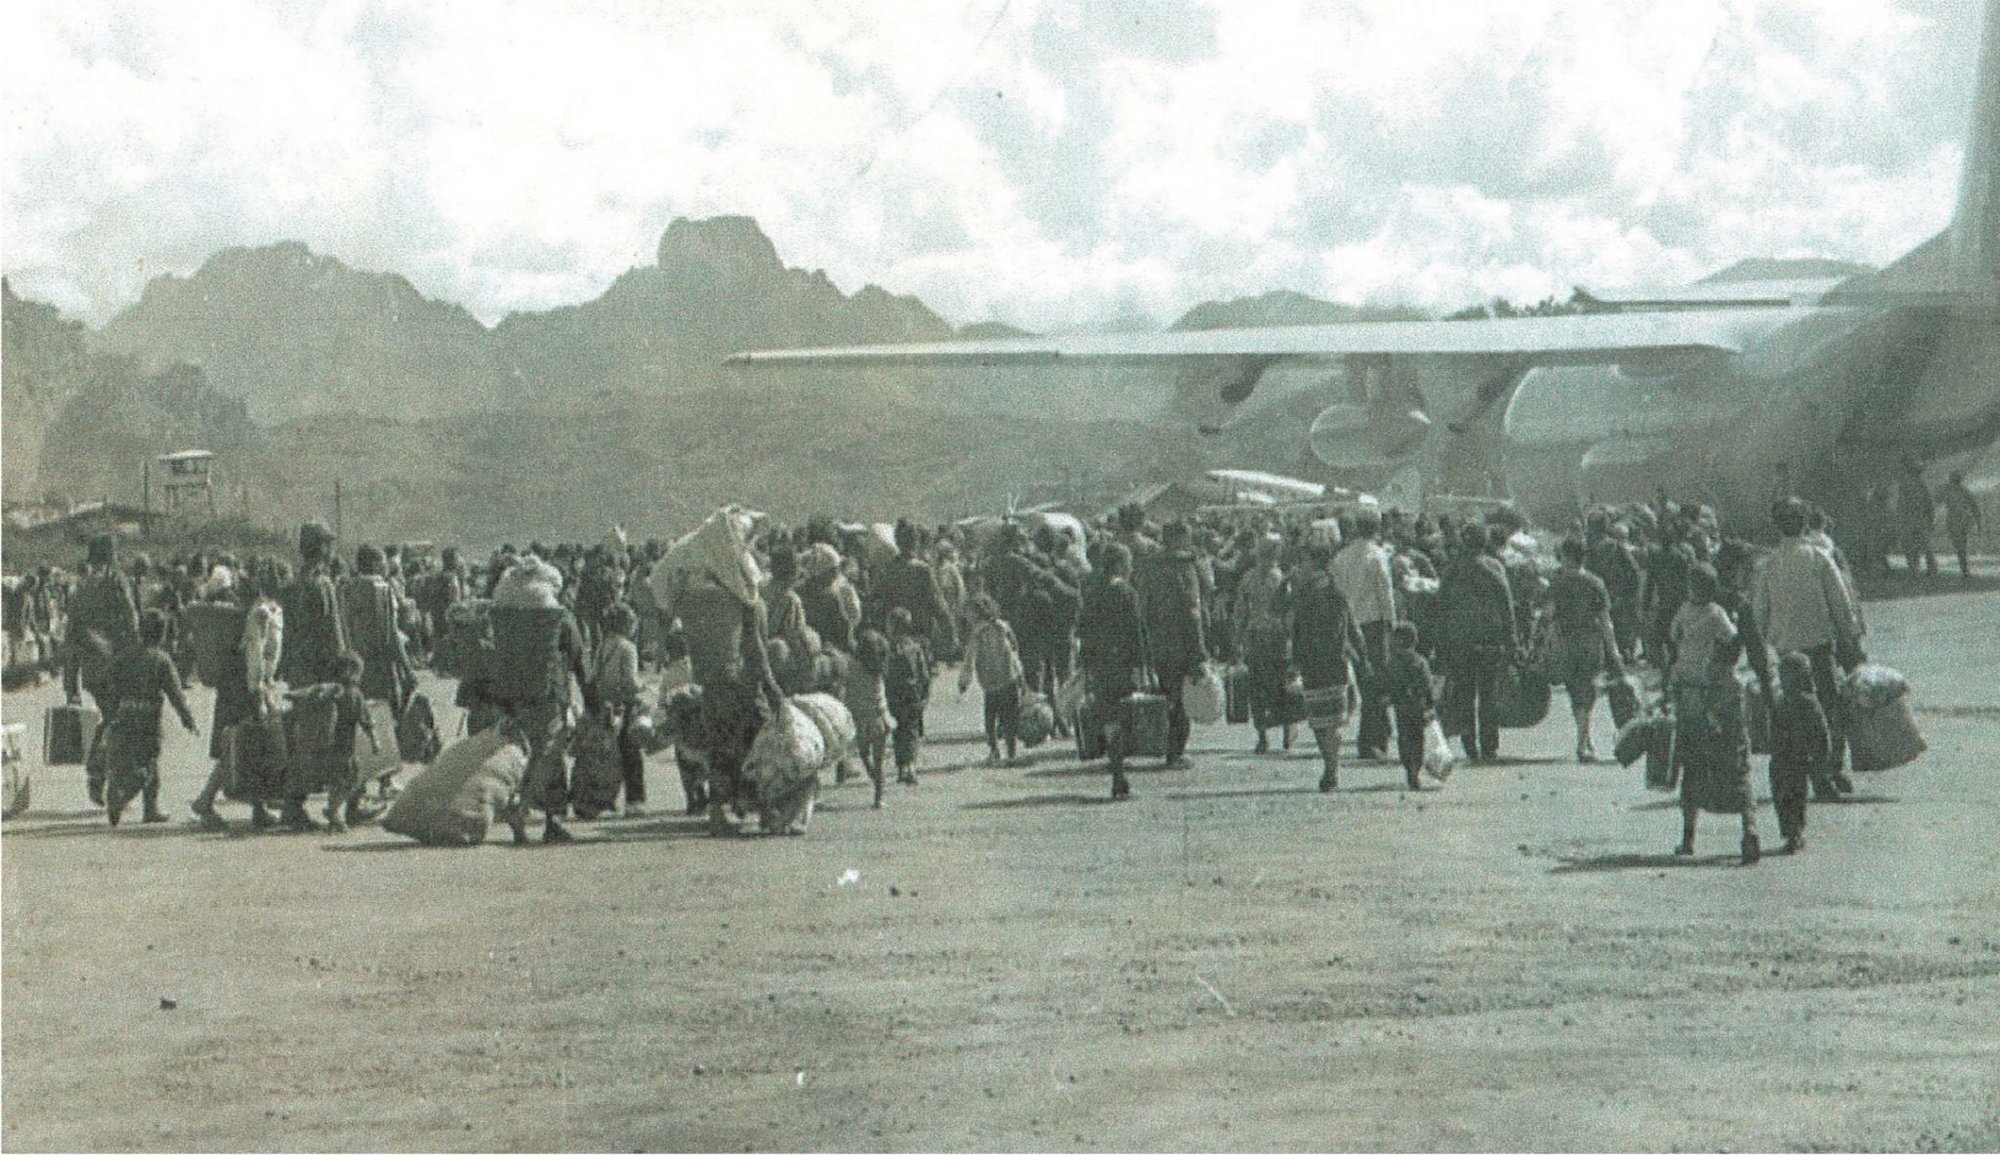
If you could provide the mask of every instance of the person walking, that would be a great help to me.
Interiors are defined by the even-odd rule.
[[[109,824],[116,828],[126,807],[135,795],[142,799],[144,823],[162,823],[169,820],[159,807],[161,727],[163,706],[170,703],[188,734],[199,733],[185,696],[178,671],[164,647],[169,625],[163,612],[151,609],[141,617],[138,634],[105,663],[102,686],[113,709],[105,724],[105,802]]]
[[[1597,677],[1607,672],[1622,678],[1624,671],[1610,614],[1610,597],[1603,581],[1584,568],[1585,552],[1582,542],[1570,537],[1558,547],[1559,569],[1550,579],[1544,597],[1556,632],[1549,648],[1555,672],[1566,689],[1575,725],[1577,762],[1587,764],[1597,761],[1590,720],[1597,700]]]
[[[1945,512],[1945,527],[1960,568],[1962,581],[1970,581],[1969,546],[1972,533],[1983,526],[1983,514],[1976,499],[1965,484],[1965,474],[1961,471],[1954,471],[1938,495]]]
[[[1714,570],[1703,563],[1690,567],[1687,597],[1671,628],[1677,660],[1667,676],[1675,717],[1674,745],[1681,776],[1682,839],[1675,853],[1680,856],[1693,855],[1699,814],[1705,812],[1739,815],[1742,829],[1741,860],[1746,867],[1760,861],[1761,849],[1749,780],[1749,752],[1742,691],[1733,671],[1742,650],[1741,635],[1719,601],[1720,585]]]
[[[1398,617],[1392,550],[1381,541],[1380,515],[1365,509],[1355,515],[1352,525],[1353,538],[1333,558],[1334,579],[1347,601],[1361,635],[1369,666],[1378,671],[1387,667],[1389,633]],[[1389,698],[1373,676],[1359,681],[1361,719],[1357,736],[1357,758],[1362,761],[1385,758],[1390,737]]]
[[[1439,714],[1448,735],[1458,735],[1469,759],[1489,761],[1497,756],[1500,737],[1495,702],[1502,676],[1518,645],[1512,593],[1506,570],[1497,555],[1500,530],[1474,525],[1462,527],[1459,554],[1447,567],[1440,581],[1439,600],[1440,637],[1435,640],[1447,683]]]
[[[1813,794],[1819,801],[1834,801],[1853,788],[1842,771],[1846,739],[1846,718],[1838,697],[1840,672],[1853,670],[1864,661],[1862,617],[1853,589],[1831,556],[1808,539],[1808,509],[1798,498],[1785,498],[1773,508],[1773,522],[1782,539],[1766,561],[1751,596],[1751,609],[1765,641],[1778,653],[1805,653],[1812,666],[1816,693],[1827,713],[1834,752],[1813,784]]]
[[[1296,586],[1293,599],[1292,651],[1304,689],[1307,719],[1321,754],[1322,772],[1317,788],[1323,793],[1337,789],[1339,748],[1353,678],[1373,678],[1376,674],[1350,606],[1332,570],[1336,556],[1331,545],[1316,543],[1308,548],[1313,567]]]
[[[1128,798],[1132,790],[1124,768],[1130,725],[1126,715],[1128,698],[1138,689],[1147,665],[1147,640],[1138,598],[1129,581],[1133,562],[1131,550],[1119,542],[1108,542],[1101,548],[1095,569],[1086,583],[1078,623],[1079,657],[1088,690],[1093,724],[1102,727],[1112,780],[1111,798]]]
[[[1148,565],[1148,579],[1142,600],[1148,650],[1153,670],[1168,705],[1168,731],[1164,765],[1168,768],[1183,768],[1190,764],[1185,754],[1192,728],[1183,702],[1186,683],[1209,659],[1202,611],[1201,576],[1188,525],[1178,520],[1164,527],[1161,548]]]

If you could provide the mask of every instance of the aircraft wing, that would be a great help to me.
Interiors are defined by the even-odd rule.
[[[1153,363],[1182,359],[1443,356],[1517,359],[1536,364],[1601,364],[1642,357],[1739,354],[1750,341],[1803,312],[1798,306],[1769,306],[1428,322],[1381,322],[1102,335],[1079,334],[1007,339],[738,352],[727,359],[731,364],[772,367],[910,365],[967,362],[986,364],[1029,364],[1081,360]]]

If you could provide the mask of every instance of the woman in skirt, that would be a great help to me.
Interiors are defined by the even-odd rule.
[[[1362,676],[1373,676],[1365,661],[1366,650],[1348,602],[1334,581],[1331,563],[1335,552],[1330,545],[1315,543],[1311,547],[1314,566],[1297,588],[1293,608],[1292,650],[1305,692],[1307,722],[1318,744],[1324,769],[1318,787],[1322,793],[1336,789],[1339,745],[1349,706],[1350,685],[1357,660],[1363,664]]]
[[[1683,836],[1676,855],[1693,855],[1698,816],[1702,811],[1740,816],[1742,831],[1741,853],[1743,865],[1754,865],[1761,856],[1750,784],[1749,747],[1744,717],[1742,689],[1733,672],[1743,649],[1740,630],[1719,601],[1720,589],[1715,571],[1702,563],[1690,567],[1687,598],[1671,623],[1675,660],[1668,678],[1675,714],[1675,749],[1679,764]]]

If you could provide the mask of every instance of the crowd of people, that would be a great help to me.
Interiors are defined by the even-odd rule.
[[[1302,724],[1318,746],[1320,791],[1338,790],[1343,736],[1353,720],[1356,760],[1400,764],[1408,789],[1421,790],[1433,723],[1473,765],[1499,758],[1503,728],[1521,725],[1519,698],[1566,687],[1580,763],[1599,758],[1592,720],[1601,693],[1646,685],[1676,721],[1685,853],[1691,853],[1701,811],[1740,816],[1744,861],[1758,858],[1745,703],[1773,719],[1772,797],[1787,850],[1802,848],[1807,798],[1832,802],[1853,789],[1843,770],[1842,674],[1861,664],[1864,626],[1851,572],[1817,508],[1789,498],[1771,512],[1778,545],[1767,552],[1725,534],[1712,510],[1665,501],[1592,510],[1549,550],[1507,511],[1430,516],[1360,503],[1305,514],[1220,510],[1159,525],[1130,505],[1092,524],[1039,515],[938,526],[845,524],[821,517],[793,526],[726,509],[681,541],[504,546],[485,558],[364,544],[345,557],[322,525],[301,527],[296,560],[200,553],[159,566],[142,556],[121,564],[113,537],[92,540],[80,572],[24,574],[8,597],[8,629],[59,668],[67,700],[93,699],[113,753],[93,760],[89,788],[114,824],[134,796],[146,822],[164,821],[156,762],[164,710],[196,730],[182,687],[204,643],[189,607],[215,603],[240,608],[208,726],[216,771],[192,806],[198,820],[217,829],[232,728],[270,718],[303,692],[329,701],[341,756],[356,765],[360,737],[380,748],[369,705],[382,702],[399,722],[415,705],[419,669],[453,677],[472,732],[503,725],[530,750],[530,769],[509,816],[518,841],[533,809],[544,814],[543,841],[564,841],[570,801],[562,751],[579,710],[614,734],[626,814],[644,813],[648,731],[672,732],[687,806],[721,830],[759,800],[743,769],[753,741],[788,695],[828,692],[847,704],[878,807],[888,780],[916,785],[935,673],[956,664],[960,694],[979,682],[990,762],[1015,761],[1027,714],[1067,698],[1089,708],[1052,711],[1055,733],[1087,725],[1104,751],[1114,799],[1130,795],[1138,694],[1165,700],[1164,765],[1186,766],[1191,727],[1186,695],[1211,671],[1226,671],[1260,753],[1291,746]],[[328,800],[317,822],[297,782],[248,799],[256,827],[342,828],[369,816],[359,773],[310,784]],[[648,671],[675,671],[668,696],[648,701]]]

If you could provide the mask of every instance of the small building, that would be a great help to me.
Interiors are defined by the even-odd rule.
[[[213,518],[215,510],[212,467],[214,454],[205,450],[186,450],[157,457],[162,512],[170,516],[179,516],[202,508]]]

